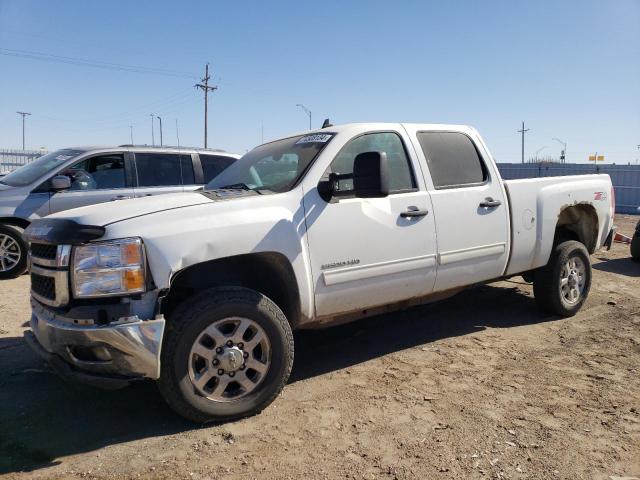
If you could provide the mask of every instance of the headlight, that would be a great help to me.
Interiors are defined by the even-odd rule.
[[[74,247],[72,265],[72,282],[73,290],[75,298],[85,298],[131,294],[144,292],[146,287],[144,253],[141,238],[127,238],[105,242],[95,243]]]

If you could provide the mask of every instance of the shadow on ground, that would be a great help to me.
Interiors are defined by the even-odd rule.
[[[60,458],[98,449],[104,446],[143,438],[163,436],[201,427],[186,422],[172,412],[164,403],[152,382],[142,382],[120,391],[103,391],[66,384],[48,372],[20,338],[5,338],[0,340],[0,473],[35,470],[60,463]],[[487,328],[505,328],[551,320],[555,317],[545,317],[536,310],[533,300],[515,288],[502,288],[494,286],[482,286],[437,304],[413,308],[404,312],[375,317],[350,324],[319,331],[304,331],[296,333],[296,359],[290,382],[300,381],[367,361],[380,356],[446,338],[469,334]]]
[[[627,258],[615,258],[617,259],[597,258],[602,261],[593,265],[593,268],[602,271],[633,277],[640,277],[640,262],[635,262],[630,256]]]

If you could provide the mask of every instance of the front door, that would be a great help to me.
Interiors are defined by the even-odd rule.
[[[429,175],[427,179],[433,204],[438,242],[438,270],[435,290],[440,291],[497,278],[503,275],[508,258],[510,237],[508,205],[502,183],[494,163],[489,160],[488,153],[472,133],[467,134],[459,132],[441,131],[422,131],[417,126],[407,126],[407,130],[428,167]]]
[[[50,213],[66,210],[83,206],[129,198],[133,198],[133,188],[128,184],[125,166],[124,154],[118,153],[94,156],[79,162],[59,173],[70,177],[72,182],[70,190],[51,193],[50,202]]]
[[[355,312],[427,294],[432,291],[435,279],[436,251],[434,220],[430,198],[420,174],[406,147],[408,139],[403,133],[392,131],[368,133],[354,137],[341,149],[325,173],[352,174],[355,157],[361,153],[375,151],[386,152],[389,164],[391,194],[385,198],[336,198],[328,203],[319,196],[317,188],[305,188],[308,192],[304,199],[309,254],[314,279],[316,314],[320,317],[349,312]],[[428,213],[422,216],[407,216],[402,213],[417,210]],[[339,186],[341,190],[349,190],[353,183]]]

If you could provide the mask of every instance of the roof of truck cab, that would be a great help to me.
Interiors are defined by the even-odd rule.
[[[324,133],[340,133],[357,130],[365,131],[366,130],[375,130],[396,129],[399,127],[409,127],[429,130],[452,131],[457,131],[466,132],[475,131],[474,127],[468,125],[456,124],[423,123],[411,122],[359,122],[357,123],[350,123],[331,126],[308,131],[298,132],[286,137]]]

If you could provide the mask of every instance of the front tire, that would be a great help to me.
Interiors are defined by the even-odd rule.
[[[275,303],[259,292],[239,287],[227,287],[207,290],[179,305],[168,320],[161,356],[161,375],[158,382],[160,391],[167,402],[179,415],[198,423],[228,421],[259,413],[275,399],[286,384],[292,367],[294,355],[293,335],[286,317]]]
[[[590,290],[592,275],[590,260],[588,252],[582,243],[575,241],[565,241],[555,247],[547,265],[535,271],[533,287],[535,299],[540,308],[547,313],[553,313],[565,317],[573,316],[579,311],[586,299]]]
[[[0,225],[0,279],[6,279],[15,278],[23,274],[27,268],[27,245],[22,236],[23,230],[18,227],[7,225]]]

